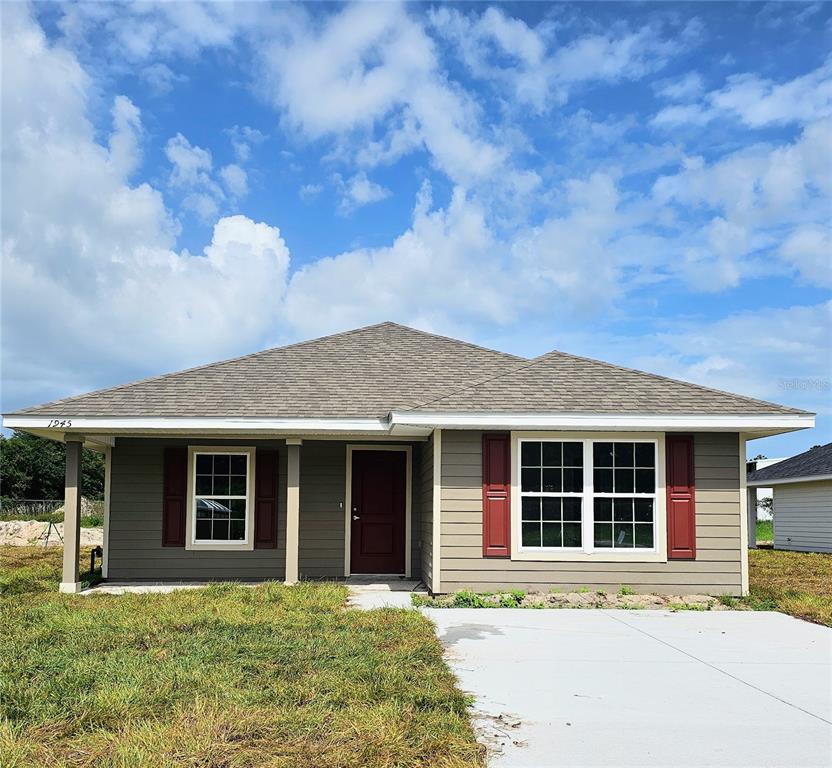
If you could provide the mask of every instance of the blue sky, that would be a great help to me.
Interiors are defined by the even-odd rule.
[[[556,348],[817,411],[818,429],[749,444],[749,452],[783,456],[832,439],[830,323],[832,176],[832,6],[825,4],[467,4],[271,5],[263,3],[26,4],[3,4],[2,343],[3,410],[387,319],[530,356]]]

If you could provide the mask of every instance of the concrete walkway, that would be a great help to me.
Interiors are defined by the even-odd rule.
[[[396,579],[390,580],[381,580],[371,577],[350,577],[345,582],[349,590],[348,606],[364,610],[369,610],[385,607],[412,608],[410,593],[427,594],[423,584],[417,580]]]
[[[776,613],[582,610],[427,609],[423,612],[435,621],[449,661],[463,689],[476,695],[476,724],[481,738],[493,748],[491,766],[754,766],[832,766],[832,630]]]

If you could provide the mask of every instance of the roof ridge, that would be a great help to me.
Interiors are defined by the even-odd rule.
[[[31,410],[63,405],[76,400],[106,393],[117,392],[135,386],[165,380],[172,377],[215,368],[280,351],[298,348],[317,343],[325,340],[341,338],[379,328],[398,328],[420,335],[439,339],[515,360],[523,359],[509,353],[484,347],[470,342],[414,328],[392,321],[383,321],[357,328],[316,337],[280,346],[276,346],[226,359],[194,366],[185,369],[159,374],[112,386],[106,387],[35,405],[12,412],[15,413],[24,413]]]
[[[530,360],[527,359],[510,370],[479,380],[454,391],[423,402],[416,406],[404,410],[411,411],[420,409],[424,406],[438,401],[443,400],[471,389],[475,389],[480,386],[489,382],[532,366],[536,363],[537,358]]]
[[[694,383],[683,379],[679,379],[664,375],[620,365],[597,359],[556,350],[553,350],[540,356],[536,360],[556,355],[589,362],[613,369],[646,376],[661,381],[668,381],[679,384],[701,391],[723,395],[739,399],[749,403],[775,407],[781,410],[796,413],[810,413],[810,412],[760,399]]]
[[[350,330],[313,338],[281,346],[276,346],[215,362],[202,364],[184,369],[155,375],[113,386],[101,388],[22,409],[13,413],[23,413],[32,409],[62,404],[77,399],[109,392],[119,391],[133,386],[162,380],[184,374],[221,366],[274,352],[299,347],[328,339],[351,335],[360,332],[388,325],[397,325],[388,321],[384,321]]]
[[[392,321],[386,321],[378,325],[386,325],[393,326],[404,329],[424,335],[450,342],[463,345],[477,350],[484,351],[499,355],[519,361],[524,361],[528,358],[523,358],[514,354],[476,344],[468,341],[412,327]]]

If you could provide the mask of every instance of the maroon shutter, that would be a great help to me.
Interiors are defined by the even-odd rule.
[[[694,436],[684,435],[668,435],[666,440],[667,450],[667,521],[668,559],[695,559],[696,555],[695,488],[694,471]]]
[[[163,509],[163,518],[162,545],[168,547],[185,547],[185,522],[187,471],[187,450],[185,446],[170,446],[165,448],[164,454]]]
[[[483,557],[510,557],[510,439],[508,433],[483,434],[482,443],[483,467]]]
[[[277,548],[277,494],[278,454],[276,450],[258,450],[256,452],[254,542],[255,548]]]

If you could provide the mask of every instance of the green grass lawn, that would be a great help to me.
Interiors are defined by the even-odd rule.
[[[824,554],[759,549],[749,551],[749,568],[750,596],[742,599],[748,606],[756,609],[777,610],[804,619],[832,627],[832,555]]]
[[[773,542],[774,535],[773,534],[773,520],[758,520],[756,526],[756,539],[758,543],[769,543]]]
[[[9,547],[0,549],[0,762],[4,766],[198,767],[289,766],[324,768],[419,766],[482,766],[483,750],[475,741],[466,711],[466,698],[456,687],[430,623],[417,612],[389,609],[363,613],[345,608],[346,589],[340,585],[307,583],[291,588],[275,583],[252,588],[224,584],[171,594],[79,597],[56,594],[61,550]]]

